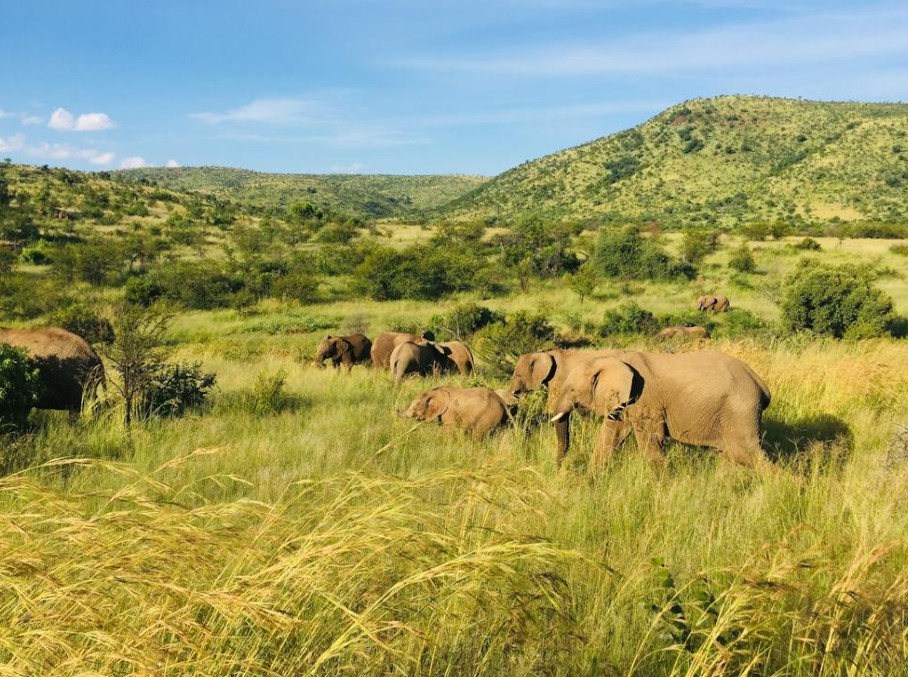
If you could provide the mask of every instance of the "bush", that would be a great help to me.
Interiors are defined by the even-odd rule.
[[[495,322],[479,330],[474,336],[473,351],[498,374],[510,374],[520,355],[542,349],[551,345],[555,337],[554,329],[546,318],[539,314],[530,314],[523,311],[519,311],[507,316],[503,322]]]
[[[821,251],[822,248],[819,242],[810,237],[805,237],[798,243],[794,245],[795,249],[806,251]]]
[[[614,309],[606,310],[602,323],[599,328],[599,335],[604,337],[616,334],[653,334],[660,328],[660,323],[653,313],[643,308],[633,301]]]
[[[902,244],[897,245],[893,245],[890,249],[891,253],[903,256],[908,256],[908,245]]]
[[[480,261],[469,254],[452,252],[429,246],[419,245],[400,251],[389,248],[375,248],[354,271],[354,288],[376,300],[393,300],[403,298],[434,300],[454,292],[473,288],[474,275],[480,266]]]
[[[719,232],[711,231],[692,230],[685,233],[682,241],[681,250],[681,255],[684,262],[694,266],[698,265],[706,256],[717,251],[719,244]]]
[[[446,330],[462,340],[468,338],[481,329],[493,323],[503,321],[503,316],[488,308],[474,303],[465,303],[454,307],[448,314],[432,316],[429,325],[434,329],[436,334]]]
[[[181,417],[189,410],[201,407],[208,393],[216,385],[216,376],[212,373],[206,373],[201,370],[201,363],[166,363],[156,366],[153,371],[144,398],[144,405],[148,414],[170,417]]]
[[[259,373],[249,398],[249,407],[256,415],[263,415],[279,413],[286,406],[288,399],[283,390],[286,383],[286,372],[282,369],[274,373],[263,371]]]
[[[70,305],[57,309],[49,315],[49,319],[52,324],[59,326],[78,335],[93,345],[111,343],[114,339],[114,330],[109,320],[99,315],[82,302],[76,302]]]
[[[601,229],[594,257],[594,264],[604,276],[612,278],[639,279],[671,279],[681,277],[692,279],[697,271],[688,264],[682,264],[669,255],[656,243],[651,240],[643,238],[637,228],[631,227],[617,232]]]
[[[794,331],[807,330],[836,337],[861,338],[886,334],[889,323],[893,320],[893,301],[889,295],[873,286],[875,275],[873,270],[865,266],[847,265],[837,267],[809,262],[802,262],[800,266],[786,278],[783,287],[782,314],[786,328]]]
[[[729,267],[739,272],[746,273],[753,273],[756,269],[756,262],[752,253],[745,241],[741,246],[734,251],[730,257],[728,263]]]
[[[24,349],[0,343],[0,430],[7,427],[20,428],[24,425],[30,410],[38,400],[41,389],[38,370]]]

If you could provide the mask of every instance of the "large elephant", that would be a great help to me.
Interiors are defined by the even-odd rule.
[[[663,329],[655,335],[654,339],[658,341],[676,338],[683,338],[706,339],[710,337],[709,330],[701,326],[671,326]]]
[[[98,385],[106,383],[102,361],[88,343],[78,335],[57,326],[37,329],[22,329],[0,328],[0,343],[24,348],[35,363],[39,371],[41,395],[34,407],[43,409],[64,410],[74,415],[80,412],[84,401],[94,396]]]
[[[727,312],[730,308],[730,303],[728,298],[723,295],[707,295],[697,298],[697,309],[702,311],[711,312]]]
[[[342,364],[349,373],[353,365],[359,363],[366,363],[370,362],[372,344],[371,340],[361,333],[344,336],[327,336],[319,345],[316,352],[315,365],[323,369],[325,360],[331,359],[333,365],[336,369]]]
[[[461,375],[470,375],[475,374],[475,367],[473,355],[469,347],[461,341],[451,341],[437,344],[443,348],[447,348],[451,351],[448,355],[451,370],[456,369]]]
[[[410,374],[417,374],[422,375],[437,374],[446,369],[450,369],[450,361],[448,357],[450,350],[430,341],[422,340],[418,343],[408,341],[400,344],[393,350],[390,360],[390,366],[395,385],[399,386],[404,377]]]
[[[423,421],[437,421],[441,424],[460,427],[475,438],[481,438],[497,427],[505,424],[512,418],[507,405],[495,391],[485,387],[461,388],[441,386],[422,393],[415,398],[407,410],[397,414],[402,418],[412,418]]]
[[[594,359],[570,370],[559,391],[554,407],[554,422],[563,423],[575,409],[594,412],[605,417],[590,464],[591,473],[599,470],[618,446],[633,432],[639,448],[648,459],[662,465],[665,461],[662,445],[667,437],[688,444],[717,448],[739,463],[752,467],[771,466],[760,445],[762,413],[771,401],[767,385],[743,362],[721,352],[705,352],[676,354],[615,351],[613,355]]]
[[[430,331],[426,331],[420,336],[412,334],[399,332],[383,332],[378,335],[373,342],[370,353],[374,368],[380,369],[390,367],[390,363],[391,355],[395,348],[401,344],[407,342],[418,343],[422,341],[434,341],[434,334]]]

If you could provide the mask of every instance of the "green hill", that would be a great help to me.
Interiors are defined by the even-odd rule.
[[[762,97],[728,96],[691,101],[672,107],[636,127],[523,164],[504,173],[444,207],[436,216],[448,220],[481,219],[506,223],[535,214],[553,220],[657,221],[668,228],[705,223],[732,225],[755,220],[908,220],[908,104],[832,103]]]
[[[184,192],[195,191],[231,199],[251,206],[284,208],[298,201],[307,201],[334,212],[354,215],[369,219],[390,217],[401,218],[417,218],[423,213],[458,198],[488,180],[484,177],[457,175],[423,176],[371,175],[337,174],[325,175],[260,173],[247,170],[217,167],[146,168],[113,172],[113,177],[122,181],[147,183]]]

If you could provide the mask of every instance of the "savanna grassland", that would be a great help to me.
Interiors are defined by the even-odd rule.
[[[908,674],[908,376],[906,239],[853,238],[830,219],[748,222],[761,227],[667,227],[550,220],[538,214],[503,227],[475,221],[399,226],[304,200],[273,209],[219,196],[56,169],[4,167],[3,235],[0,324],[26,326],[56,323],[94,333],[112,383],[100,404],[73,422],[62,412],[33,411],[25,426],[0,437],[0,672],[11,675],[145,674],[150,675],[903,675]],[[670,443],[665,472],[646,464],[631,439],[599,477],[586,469],[599,421],[573,416],[573,449],[558,469],[542,392],[523,396],[514,424],[479,442],[454,431],[395,417],[418,392],[442,382],[501,387],[520,352],[554,346],[619,346],[668,351],[721,350],[743,359],[766,381],[774,398],[764,417],[764,446],[776,469],[762,474],[725,461],[714,451]],[[140,406],[128,430],[105,320],[121,342],[126,307],[168,318],[154,356],[217,376],[203,403],[171,417]],[[357,365],[350,373],[312,366],[315,347],[326,333],[433,329],[439,338],[464,337],[477,355],[477,375],[412,378],[394,390],[390,374]],[[793,325],[794,282],[829,269],[844,274],[850,325],[839,332],[828,317],[811,316],[812,328]],[[713,332],[710,341],[656,344],[652,337],[662,325],[703,323]],[[730,296],[731,312],[707,316],[693,309],[696,296],[714,291]],[[871,234],[897,235],[906,224],[891,218]],[[809,287],[811,302],[839,289]]]

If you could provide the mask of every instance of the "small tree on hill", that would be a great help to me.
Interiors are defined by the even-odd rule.
[[[572,291],[578,295],[581,306],[586,297],[592,294],[595,289],[598,282],[598,276],[594,268],[591,264],[585,264],[573,273],[567,273],[564,277],[565,283]]]

